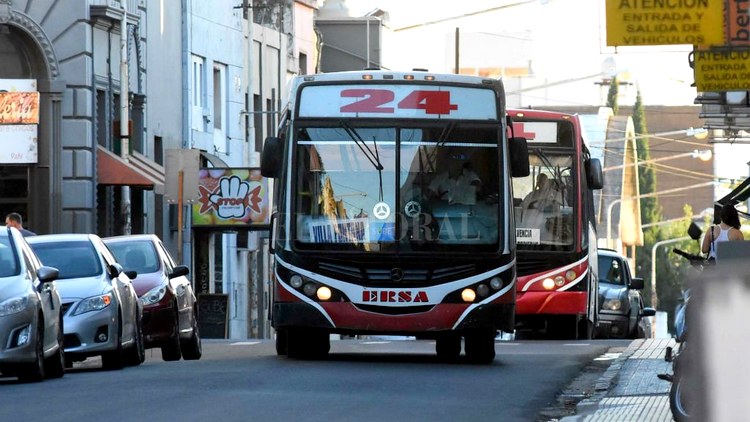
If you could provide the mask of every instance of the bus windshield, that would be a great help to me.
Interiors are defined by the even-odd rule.
[[[294,202],[295,246],[300,249],[380,252],[417,251],[497,251],[500,238],[500,217],[498,201],[501,187],[498,144],[499,133],[497,124],[477,124],[450,122],[427,122],[421,125],[385,126],[352,126],[342,121],[334,124],[300,125],[295,130]]]
[[[519,250],[555,250],[568,251],[573,250],[576,230],[574,214],[576,191],[573,175],[573,154],[546,153],[541,149],[530,150],[530,173],[528,177],[514,179],[513,185],[515,211],[517,243]]]

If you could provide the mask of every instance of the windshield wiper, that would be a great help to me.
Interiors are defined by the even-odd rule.
[[[361,137],[357,131],[344,120],[340,120],[340,125],[360,149],[365,156],[378,172],[379,180],[379,201],[382,202],[384,197],[383,190],[383,182],[382,171],[385,169],[379,159],[379,154],[375,137],[373,137],[373,144],[374,152]]]
[[[340,125],[360,149],[368,160],[372,163],[376,170],[381,171],[384,169],[379,159],[379,156],[375,139],[373,141],[375,152],[372,151],[356,130],[352,127],[344,120],[340,120]]]
[[[535,152],[539,157],[547,168],[549,168],[554,177],[554,183],[558,186],[561,198],[561,202],[563,202],[564,194],[563,190],[567,187],[563,181],[562,172],[559,167],[554,165],[544,151],[540,148],[536,148]]]

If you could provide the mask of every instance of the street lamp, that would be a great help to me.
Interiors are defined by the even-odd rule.
[[[652,197],[659,195],[694,189],[697,188],[716,184],[715,180],[714,181],[706,182],[683,187],[654,192],[634,196],[627,199],[632,199],[634,200],[643,198]],[[612,248],[611,225],[611,218],[613,206],[620,203],[623,201],[622,197],[614,200],[608,205],[607,212],[607,232],[606,237],[607,243],[607,247]]]
[[[680,238],[668,239],[657,242],[653,245],[651,252],[651,278],[650,282],[651,286],[651,306],[656,310],[658,301],[656,289],[656,251],[658,247],[666,244],[679,242],[691,239],[689,236],[681,237]]]

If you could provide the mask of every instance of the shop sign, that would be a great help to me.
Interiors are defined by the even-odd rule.
[[[15,79],[0,79],[0,164],[21,164],[36,163],[38,159],[38,136],[39,110],[40,102],[35,80]]]
[[[750,48],[734,48],[718,50],[695,50],[694,55],[694,65],[696,89],[700,92],[741,91],[750,90]]]
[[[676,44],[699,45],[723,45],[725,40],[724,9],[724,0],[606,0],[607,46],[672,45]]]
[[[268,179],[262,177],[259,168],[241,168],[226,169],[209,168],[198,171],[198,188],[200,195],[199,199],[192,205],[192,226],[257,226],[265,228],[269,224],[270,216],[270,193],[268,189]]]

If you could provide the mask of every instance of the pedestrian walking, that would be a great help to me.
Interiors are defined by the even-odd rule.
[[[12,212],[7,215],[5,219],[5,225],[8,226],[13,227],[20,231],[23,236],[33,236],[37,234],[23,227],[23,221],[22,216],[18,213]]]

